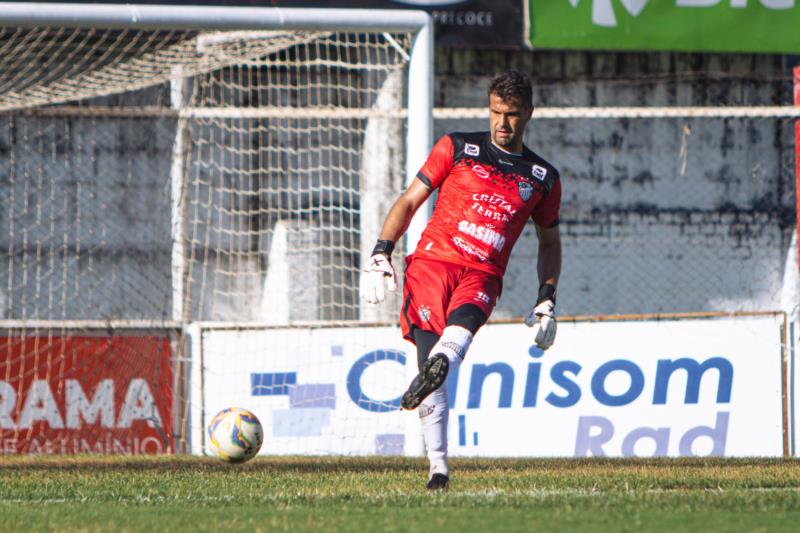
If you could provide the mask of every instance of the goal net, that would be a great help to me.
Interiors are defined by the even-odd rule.
[[[382,217],[405,183],[409,63],[417,22],[387,24],[381,16],[373,29],[360,12],[347,30],[340,21],[327,30],[325,20],[342,20],[342,11],[304,29],[168,30],[93,26],[77,28],[27,24],[0,28],[0,269],[0,453],[154,453],[187,450],[189,416],[205,423],[203,393],[190,399],[190,388],[203,384],[218,391],[225,372],[194,375],[203,363],[198,339],[187,336],[192,323],[257,323],[265,325],[388,321],[399,301],[383,310],[360,309],[357,278],[363,254],[375,242]],[[416,132],[424,143],[431,132]]]

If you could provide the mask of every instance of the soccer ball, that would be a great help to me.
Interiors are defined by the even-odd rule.
[[[211,421],[208,427],[208,435],[212,452],[219,458],[226,462],[237,463],[246,461],[254,457],[261,447],[263,440],[263,430],[260,422],[256,416],[248,410],[236,407],[232,407],[220,411]]]

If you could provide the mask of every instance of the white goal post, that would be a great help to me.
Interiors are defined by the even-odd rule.
[[[413,36],[407,53],[401,50],[408,62],[405,167],[406,183],[410,183],[423,163],[432,144],[433,126],[433,28],[430,16],[422,11],[398,10],[266,8],[147,5],[63,4],[0,2],[0,27],[26,27],[87,28],[157,30],[191,30],[241,32],[247,37],[247,31],[288,30],[340,32],[378,31],[391,41],[390,32],[410,32]],[[180,250],[173,252],[173,320],[184,321],[183,259]],[[227,116],[258,118],[287,115],[285,110],[272,108],[228,109]],[[422,208],[412,222],[406,237],[406,249],[413,250],[430,213]],[[225,115],[227,111],[202,109],[179,109],[179,116],[192,118]],[[173,209],[178,209],[183,194],[180,179],[176,173],[171,187]],[[306,109],[307,117],[329,114],[331,109]],[[172,227],[180,226],[181,214],[174,210]],[[178,134],[176,138],[176,160],[180,158],[181,145]],[[82,113],[79,108],[67,111],[55,109],[55,113]],[[179,163],[172,171],[179,173],[183,170]],[[385,112],[397,113],[396,109]],[[356,109],[353,116],[360,115]],[[373,222],[377,228],[378,219]]]
[[[433,26],[427,12],[406,10],[314,9],[0,2],[0,160],[1,220],[0,307],[0,433],[9,453],[144,453],[199,450],[189,439],[203,410],[202,398],[188,399],[204,378],[196,321],[287,324],[387,321],[390,310],[366,310],[358,302],[357,261],[372,247],[390,198],[415,177],[432,144]],[[421,209],[406,238],[406,249],[414,248],[427,214]]]

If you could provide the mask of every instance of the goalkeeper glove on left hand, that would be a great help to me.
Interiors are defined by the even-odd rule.
[[[552,285],[546,284],[540,288],[539,295],[539,302],[534,306],[525,319],[525,324],[529,327],[534,327],[534,342],[541,349],[546,350],[553,344],[557,328],[557,324],[554,311],[555,303],[555,289]]]

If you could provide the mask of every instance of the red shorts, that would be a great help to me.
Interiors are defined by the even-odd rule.
[[[406,257],[406,265],[403,301],[400,320],[401,330],[404,338],[414,342],[412,331],[414,327],[441,335],[449,315],[455,309],[466,304],[477,305],[489,318],[502,288],[502,280],[494,274],[452,263],[415,257]]]

